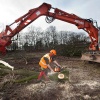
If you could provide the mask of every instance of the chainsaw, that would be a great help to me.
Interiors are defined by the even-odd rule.
[[[61,67],[57,66],[54,68],[54,72],[58,72],[58,78],[60,79],[64,79],[64,77],[65,77],[63,73],[61,73],[61,69],[62,71]]]

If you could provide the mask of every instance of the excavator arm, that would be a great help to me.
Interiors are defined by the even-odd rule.
[[[97,50],[98,48],[97,49],[98,45],[98,26],[96,27],[95,25],[94,27],[93,20],[89,19],[84,19],[79,17],[74,14],[70,14],[61,10],[56,8],[54,11],[54,13],[50,13],[49,11],[48,16],[50,16],[56,19],[64,21],[72,24],[76,25],[78,29],[82,29],[87,32],[91,40],[91,43],[89,47],[89,50]]]
[[[96,48],[98,45],[98,28],[93,25],[93,21],[89,19],[84,19],[79,17],[74,14],[70,14],[57,8],[53,8],[50,4],[44,3],[43,4],[36,8],[29,10],[28,13],[27,13],[16,20],[11,24],[6,26],[6,27],[5,31],[1,32],[0,37],[0,52],[5,53],[6,51],[5,47],[10,45],[12,41],[11,39],[23,29],[39,17],[42,16],[46,16],[46,22],[50,23],[56,19],[70,23],[75,25],[79,28],[77,29],[82,29],[86,31],[88,33],[91,40],[91,43],[89,47],[90,50],[96,50]],[[19,25],[13,29],[10,27],[14,24],[16,23]],[[53,11],[55,12],[50,12],[51,9],[55,10]]]

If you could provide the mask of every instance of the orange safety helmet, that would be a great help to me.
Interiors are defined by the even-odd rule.
[[[51,50],[50,53],[54,53],[52,54],[56,55],[56,50]]]

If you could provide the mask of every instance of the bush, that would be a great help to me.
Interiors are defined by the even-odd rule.
[[[81,54],[84,49],[82,46],[82,48],[78,47],[73,46],[75,45],[70,45],[60,44],[62,45],[57,45],[56,48],[58,55],[63,56],[71,57],[75,56],[79,56],[77,57],[81,56]]]

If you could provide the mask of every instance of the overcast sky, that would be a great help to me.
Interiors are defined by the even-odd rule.
[[[2,28],[2,24],[7,25],[7,24],[11,24],[15,20],[21,16],[27,13],[30,9],[35,8],[39,6],[43,3],[45,2],[51,4],[53,8],[58,8],[66,12],[75,14],[80,17],[83,18],[94,18],[92,19],[97,20],[99,27],[100,25],[100,10],[99,12],[100,6],[100,0],[0,0],[0,28]],[[52,25],[57,27],[58,30],[73,31],[78,31],[77,27],[76,26],[59,20],[55,20],[53,23],[49,24],[48,25],[45,21],[45,17],[39,17],[39,18],[35,20],[32,24],[32,25],[37,27],[41,27],[43,30]]]

